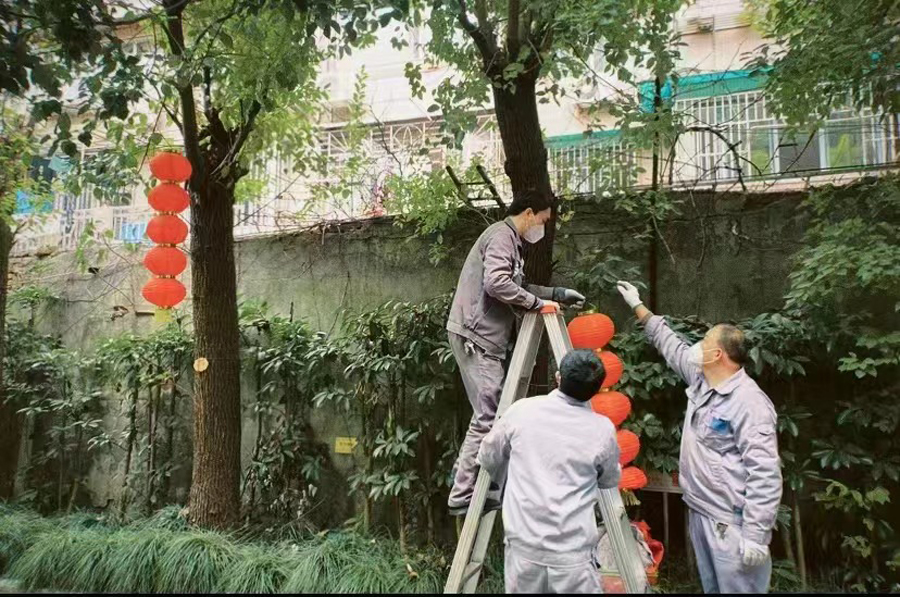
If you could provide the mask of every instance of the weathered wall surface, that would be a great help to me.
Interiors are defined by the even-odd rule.
[[[461,263],[484,224],[474,220],[462,223],[444,237],[452,254],[437,268],[428,263],[428,242],[384,219],[319,231],[241,241],[236,246],[239,295],[245,299],[265,300],[273,312],[306,319],[315,330],[338,331],[340,310],[362,311],[392,299],[415,301],[434,297],[454,288]],[[712,321],[740,318],[780,306],[791,256],[803,230],[796,208],[801,195],[687,194],[681,214],[660,228],[666,240],[659,253],[659,312],[682,315],[695,314]],[[34,283],[48,288],[59,298],[42,309],[37,318],[45,331],[59,334],[68,346],[88,351],[103,339],[127,332],[141,333],[153,328],[152,310],[139,295],[147,275],[141,264],[142,253],[116,248],[99,255],[92,249],[85,253],[90,272],[81,273],[74,253],[61,254],[36,261],[15,261],[13,284]],[[563,228],[557,251],[562,265],[568,265],[579,251],[605,247],[627,231],[594,204],[577,204],[575,219]],[[98,459],[90,479],[93,503],[101,506],[116,494],[121,484],[115,473],[121,466],[114,455]],[[320,439],[333,448],[335,436],[356,435],[349,421],[335,413],[321,411],[312,420]],[[185,419],[183,437],[185,464],[176,477],[177,496],[186,498],[190,475],[189,457],[190,407],[186,399],[179,412]],[[602,297],[595,297],[621,328],[631,319],[612,288]],[[249,412],[244,426],[243,451],[245,465],[249,460],[255,440],[255,425]],[[345,472],[353,467],[353,456],[331,454],[336,468]],[[111,404],[107,422],[123,425],[121,405]],[[191,312],[189,299],[180,308],[184,314]],[[245,401],[252,395],[245,382]],[[189,285],[188,272],[181,278]]]

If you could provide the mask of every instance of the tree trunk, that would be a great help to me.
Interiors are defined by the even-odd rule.
[[[504,168],[510,180],[513,194],[528,189],[533,189],[548,195],[553,193],[548,170],[548,154],[544,144],[537,109],[536,82],[533,76],[522,76],[516,81],[514,90],[493,88],[495,112],[506,158]],[[553,271],[553,249],[555,238],[558,207],[554,202],[551,212],[551,219],[545,224],[545,237],[536,244],[525,243],[524,250],[526,280],[530,283],[545,286],[549,284]],[[532,377],[530,394],[546,394],[549,389],[549,365],[550,359],[547,342],[543,339],[536,359],[535,370],[539,375]]]
[[[805,591],[807,586],[807,571],[804,545],[803,540],[802,527],[800,515],[799,498],[798,491],[793,492],[793,515],[792,517],[795,534],[795,539],[797,551],[797,564],[800,577],[801,591]]]
[[[648,300],[648,306],[651,311],[657,312],[658,306],[658,258],[659,240],[656,225],[651,225],[648,261],[648,279],[649,285]],[[653,191],[658,191],[660,183],[660,157],[661,147],[659,135],[657,131],[654,136],[652,160],[651,186]],[[658,75],[654,81],[654,96],[653,101],[655,117],[657,121],[662,107],[662,98],[661,93],[662,83]],[[651,201],[655,204],[657,197],[653,193]]]
[[[436,545],[436,539],[433,500],[434,491],[432,475],[433,475],[431,442],[432,444],[432,436],[431,429],[429,428],[422,434],[423,442],[422,458],[424,469],[424,475],[425,495],[424,504],[426,523],[426,536],[429,545]]]
[[[159,416],[159,407],[161,392],[161,386],[158,380],[149,392],[147,411],[148,419],[148,456],[146,464],[147,470],[145,504],[145,512],[149,515],[157,501],[157,470],[156,466],[157,456],[157,432]],[[160,371],[157,370],[157,379]]]
[[[8,500],[13,498],[21,438],[21,417],[17,412],[17,405],[6,400],[3,364],[6,352],[6,337],[5,326],[8,283],[9,257],[12,245],[12,232],[4,217],[0,214],[0,500]]]
[[[516,82],[515,91],[493,88],[496,116],[506,158],[504,169],[510,180],[513,193],[529,189],[552,195],[548,166],[548,156],[542,136],[538,115],[535,82],[532,77],[521,77]],[[545,237],[538,244],[525,244],[525,274],[530,283],[546,285],[552,276],[552,260],[555,235],[557,209],[554,205],[551,218],[546,225]]]
[[[168,416],[166,422],[166,451],[164,459],[164,470],[161,493],[165,501],[168,501],[171,485],[171,478],[175,453],[174,440],[175,436],[176,412],[177,401],[178,395],[177,386],[180,376],[181,366],[180,362],[176,362],[173,366],[171,374],[171,388],[169,396]]]
[[[193,402],[194,444],[193,472],[190,494],[190,516],[193,523],[210,528],[225,528],[238,521],[241,470],[240,447],[241,440],[239,335],[233,231],[233,186],[207,180],[191,188],[191,214],[192,224],[191,247],[193,317],[196,358],[206,358],[209,364],[207,370],[195,373]]]
[[[131,404],[129,408],[129,429],[127,439],[127,445],[122,490],[120,498],[120,513],[123,518],[125,516],[129,501],[130,483],[131,467],[134,447],[137,431],[136,422],[140,388],[138,378],[138,372],[134,372],[135,377],[133,383]]]
[[[398,523],[399,537],[398,539],[400,552],[405,555],[407,552],[407,528],[406,505],[404,500],[400,494],[395,497],[398,516]]]

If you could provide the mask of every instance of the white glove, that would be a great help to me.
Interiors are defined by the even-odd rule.
[[[617,288],[618,290],[629,307],[633,309],[642,303],[638,290],[635,286],[628,282],[624,281],[617,281]]]
[[[764,564],[769,557],[769,550],[768,546],[760,545],[747,539],[742,538],[740,548],[743,564],[748,567],[754,567]]]

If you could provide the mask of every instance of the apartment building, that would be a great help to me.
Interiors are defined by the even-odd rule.
[[[864,173],[896,167],[900,137],[897,117],[837,110],[823,126],[810,134],[789,135],[784,124],[771,113],[762,92],[766,76],[744,68],[750,52],[765,43],[752,25],[742,0],[694,0],[674,21],[682,42],[677,86],[668,81],[661,86],[661,95],[690,129],[658,155],[662,184],[676,188],[704,187],[725,190],[779,190],[849,180]],[[465,138],[460,149],[440,143],[441,114],[429,111],[430,97],[418,99],[413,96],[403,69],[409,61],[421,67],[425,89],[432,90],[453,72],[445,66],[429,63],[423,49],[428,30],[410,30],[407,47],[397,50],[391,44],[392,31],[381,35],[375,45],[341,60],[328,60],[321,66],[320,79],[330,92],[330,111],[321,126],[318,150],[328,156],[332,165],[324,176],[297,176],[287,158],[276,155],[250,173],[259,195],[235,207],[235,230],[237,237],[277,233],[320,222],[383,215],[384,181],[394,174],[409,175],[452,167],[459,173],[479,162],[502,195],[510,191],[503,170],[504,154],[489,104],[478,117],[478,127]],[[555,190],[566,195],[598,193],[614,184],[637,187],[650,185],[651,150],[630,146],[617,129],[614,119],[595,109],[616,98],[630,97],[652,112],[655,84],[647,80],[635,88],[604,75],[601,81],[570,81],[567,96],[539,106]],[[112,230],[113,242],[141,243],[151,213],[139,188],[115,206],[99,205],[87,188],[79,197],[60,195],[42,224],[21,235],[14,250],[23,254],[47,247],[71,249],[85,230]],[[364,173],[357,173],[350,192],[335,197],[326,190],[341,178],[341,162],[349,156],[348,109],[357,75],[366,70],[366,134],[361,148],[368,161]],[[65,162],[56,158],[46,161],[49,171],[65,169]],[[602,72],[603,56],[599,52],[591,59],[593,69]],[[135,38],[137,51],[151,51],[146,39]],[[19,217],[27,217],[29,208],[23,196]]]

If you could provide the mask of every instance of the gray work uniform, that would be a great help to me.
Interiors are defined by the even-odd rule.
[[[481,444],[478,461],[494,478],[506,475],[502,514],[505,533],[505,572],[507,593],[602,593],[602,585],[596,549],[600,540],[595,512],[600,489],[616,488],[620,478],[619,453],[615,429],[609,419],[593,412],[588,402],[580,402],[555,389],[550,395],[519,400],[507,410]]]
[[[769,545],[782,495],[782,476],[777,446],[775,409],[767,396],[743,369],[714,388],[710,387],[699,367],[690,362],[688,344],[672,331],[660,316],[652,316],[645,325],[645,333],[672,369],[680,375],[688,385],[686,392],[688,400],[682,435],[679,465],[679,483],[683,491],[683,498],[690,510],[690,531],[704,592],[767,592],[771,573],[771,559],[758,567],[743,566],[739,547],[742,538],[761,545]]]
[[[505,375],[504,365],[517,321],[517,312],[542,308],[544,299],[551,299],[553,288],[524,285],[524,265],[522,241],[511,220],[507,219],[490,226],[484,231],[470,251],[461,272],[447,323],[450,344],[461,374],[473,414],[456,462],[454,480],[448,500],[450,508],[467,505],[471,499],[477,477],[476,457],[481,440],[493,425]]]

